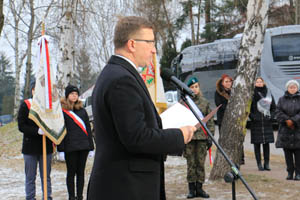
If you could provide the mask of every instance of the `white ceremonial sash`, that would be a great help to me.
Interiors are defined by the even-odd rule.
[[[83,120],[77,115],[72,111],[71,110],[67,110],[63,109],[63,113],[64,111],[68,116],[72,118],[75,123],[84,131],[87,136],[88,134],[88,132],[87,132],[85,124]]]

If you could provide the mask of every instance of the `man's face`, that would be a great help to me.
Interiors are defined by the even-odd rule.
[[[134,53],[135,63],[137,66],[138,67],[145,67],[149,66],[152,61],[153,55],[154,54],[156,53],[155,42],[153,31],[152,29],[146,28],[142,28],[138,33],[133,36],[132,40],[134,41],[135,45],[135,51]]]

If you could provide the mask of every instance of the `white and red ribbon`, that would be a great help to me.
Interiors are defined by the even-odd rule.
[[[40,64],[42,64],[44,68],[45,82],[45,105],[47,110],[51,110],[52,108],[52,91],[51,74],[50,69],[51,71],[50,65],[49,50],[48,45],[48,41],[49,41],[48,37],[44,35],[44,36],[41,37],[38,42],[39,48],[38,55],[38,59],[39,63],[41,61],[40,59],[42,58],[43,63]]]
[[[32,99],[27,99],[23,101],[26,103],[28,110],[30,110],[32,102]]]
[[[87,132],[85,124],[83,120],[77,115],[72,111],[63,109],[63,113],[64,111],[68,116],[72,118],[75,123],[84,131],[87,136],[88,134],[88,132]]]

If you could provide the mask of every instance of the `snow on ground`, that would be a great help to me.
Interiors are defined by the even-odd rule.
[[[23,169],[24,165],[23,156],[19,155],[9,159],[7,158],[1,161],[0,164],[0,199],[11,200],[25,200],[25,174]],[[51,174],[52,190],[52,195],[53,199],[58,200],[66,200],[68,196],[67,194],[66,181],[66,173],[64,169],[54,169],[59,165],[64,166],[64,162],[59,164],[54,164],[52,168]],[[40,182],[39,170],[37,170],[36,185],[36,194],[37,200],[40,200],[42,196],[41,181]],[[86,170],[86,174],[85,181],[86,182],[85,186],[84,197],[86,193],[87,184],[89,177],[89,170]],[[91,166],[94,158],[88,158],[88,163],[87,165]],[[11,165],[7,166],[7,162],[11,162],[12,159],[15,159]]]

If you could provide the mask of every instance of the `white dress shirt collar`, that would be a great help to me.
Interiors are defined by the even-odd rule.
[[[114,55],[124,59],[125,60],[130,63],[135,70],[137,70],[138,74],[139,72],[135,64],[129,59],[123,56],[119,55]]]

